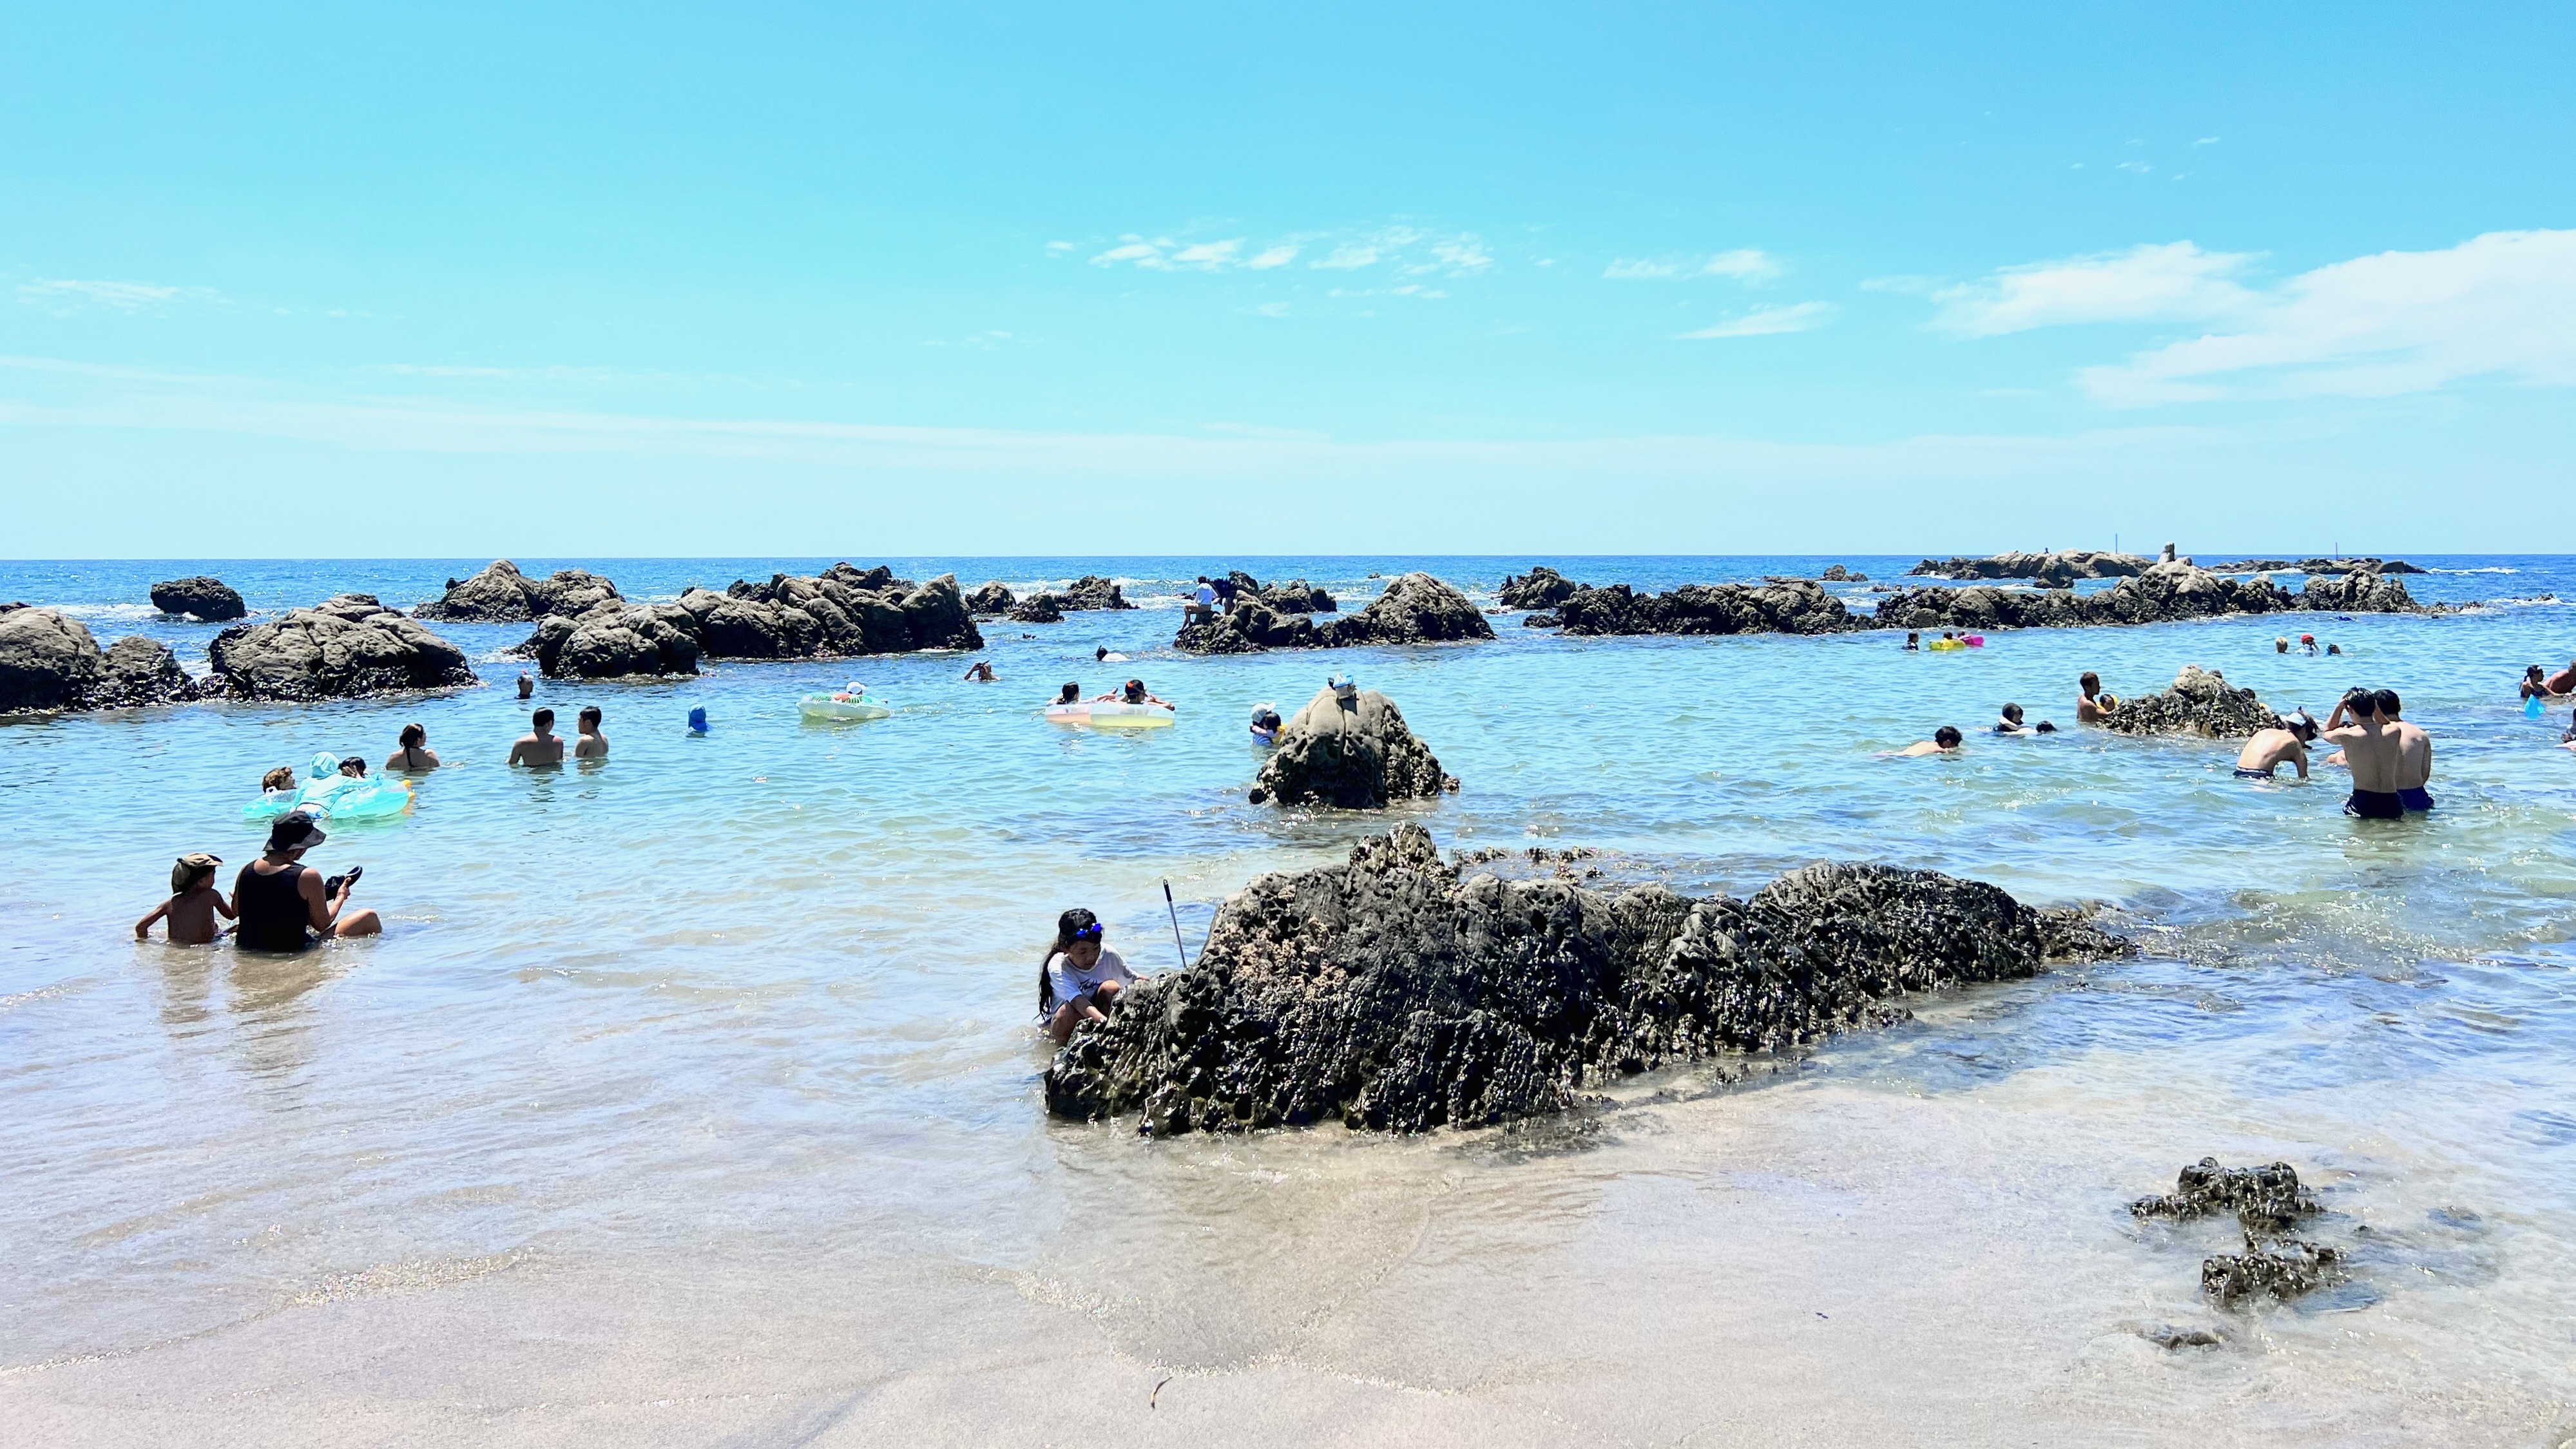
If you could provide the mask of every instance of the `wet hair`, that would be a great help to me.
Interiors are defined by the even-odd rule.
[[[1108,652],[1105,645],[1095,647],[1095,660],[1105,660]]]
[[[2024,715],[2023,708],[2016,703],[2008,702],[2002,706],[2001,714],[2004,719],[2017,724],[2021,721]]]
[[[341,759],[339,766],[339,773],[353,778],[364,778],[367,767],[364,757],[354,755]]]
[[[261,783],[263,790],[291,790],[295,788],[296,776],[294,769],[288,766],[279,766],[270,770],[263,775]]]
[[[2083,694],[2089,698],[2098,694],[2100,689],[2100,679],[2095,671],[2086,671],[2079,676],[2079,685]]]
[[[2330,656],[2339,656],[2341,653],[2340,645],[2336,643],[2329,643],[2326,648],[2326,654]]]
[[[2545,672],[2542,665],[2532,664],[2527,666],[2525,673],[2526,678],[2535,678],[2542,677]]]
[[[417,749],[425,742],[426,734],[425,729],[420,723],[407,723],[398,734],[398,744],[405,750]]]
[[[555,712],[550,708],[541,708],[533,712],[531,719],[533,726],[541,730],[551,726],[555,720]]]
[[[585,706],[580,712],[578,717],[581,724],[595,728],[603,719],[602,710],[596,706]]]
[[[1060,914],[1055,940],[1043,956],[1038,980],[1039,992],[1039,1008],[1041,1015],[1051,1015],[1057,1007],[1048,968],[1057,955],[1064,953],[1080,938],[1087,934],[1097,940],[1099,931],[1098,917],[1090,910],[1076,907]]]
[[[2375,711],[2378,715],[2394,717],[2401,713],[2401,699],[2395,691],[2383,688],[2375,691],[2372,697]]]
[[[2043,734],[2057,732],[2057,727],[2051,722],[2043,719],[2035,728],[2035,732]]]
[[[1130,679],[1123,687],[1124,692],[1130,697],[1131,702],[1139,701],[1146,692],[1143,682],[1139,679]]]
[[[1078,682],[1066,682],[1061,686],[1059,698],[1056,702],[1060,704],[1078,702],[1080,692]]]
[[[2341,702],[2347,709],[2356,714],[2375,714],[2377,709],[2375,696],[2371,690],[2361,687],[2354,687],[2344,695]]]
[[[1957,748],[1961,744],[1963,737],[1960,731],[1954,726],[1944,725],[1934,731],[1934,742],[1943,749]]]

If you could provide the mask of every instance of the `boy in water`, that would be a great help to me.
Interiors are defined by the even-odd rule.
[[[2286,762],[2294,764],[2299,779],[2306,780],[2309,774],[2306,744],[2318,737],[2318,726],[2303,710],[2278,719],[2273,727],[2257,731],[2242,748],[2233,773],[2238,778],[2271,780],[2279,764]]]
[[[2435,806],[2426,788],[2433,769],[2433,749],[2427,732],[2401,718],[2402,700],[2393,690],[2379,689],[2373,695],[2377,716],[2398,735],[2398,766],[2395,779],[2397,792],[2405,809],[2409,811],[2429,811]]]
[[[147,940],[153,923],[166,920],[168,940],[175,945],[200,945],[212,943],[220,933],[215,918],[238,919],[235,907],[214,884],[221,858],[207,852],[179,856],[170,875],[171,896],[134,925],[136,940]]]
[[[1959,752],[1963,739],[1962,733],[1955,727],[1946,725],[1937,729],[1932,740],[1918,742],[1897,753],[1897,758],[1916,757]]]
[[[556,713],[550,708],[539,708],[531,717],[531,732],[514,742],[507,763],[511,766],[525,765],[534,766],[558,765],[562,762],[564,751],[563,741],[552,732]]]
[[[2340,753],[2351,772],[2354,788],[2345,805],[2346,813],[2368,819],[2402,819],[2406,812],[2396,784],[2400,768],[2400,736],[2393,724],[2379,719],[2377,698],[2372,690],[2356,688],[2341,699],[2328,719],[2323,738],[2342,747]]]
[[[600,729],[603,718],[603,711],[598,706],[585,706],[577,717],[579,737],[574,748],[575,757],[582,759],[605,759],[609,752],[609,743]]]

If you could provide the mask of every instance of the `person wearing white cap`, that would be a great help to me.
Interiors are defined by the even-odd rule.
[[[245,866],[237,877],[234,899],[240,922],[235,943],[245,949],[300,952],[319,939],[374,935],[382,932],[382,920],[372,908],[349,909],[349,897],[364,868],[355,866],[346,876],[326,879],[301,863],[304,854],[327,838],[313,815],[296,810],[273,822],[263,856]]]

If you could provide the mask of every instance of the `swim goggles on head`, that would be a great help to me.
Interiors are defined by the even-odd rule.
[[[1089,925],[1079,928],[1074,934],[1073,939],[1077,941],[1086,940],[1099,940],[1103,934],[1103,928],[1099,923],[1095,922]]]

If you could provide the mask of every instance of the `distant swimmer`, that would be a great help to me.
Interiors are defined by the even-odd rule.
[[[534,691],[534,681],[531,675],[523,671],[517,676],[517,690],[518,698],[525,700],[530,698]]]
[[[2276,653],[2286,655],[2290,650],[2290,644],[2287,636],[2278,636],[2275,641]]]
[[[1130,679],[1119,691],[1095,697],[1094,703],[1153,704],[1169,710],[1176,710],[1176,706],[1149,693],[1140,679]]]
[[[707,715],[703,706],[691,707],[687,717],[687,727],[690,734],[696,736],[705,736],[708,732],[709,724]]]
[[[2257,731],[2241,750],[2234,769],[2235,777],[2270,780],[2278,766],[2284,763],[2293,764],[2300,780],[2309,778],[2308,744],[2319,736],[2319,726],[2303,710],[2279,719],[2275,726]]]
[[[2345,805],[2346,813],[2369,819],[2402,819],[2406,809],[2398,792],[2400,737],[2397,729],[2379,720],[2374,692],[2357,688],[2345,694],[2331,714],[2321,738],[2342,747],[2340,753],[2351,772],[2354,788]]]
[[[1078,682],[1067,682],[1060,686],[1059,695],[1050,704],[1057,705],[1070,705],[1082,703]]]
[[[2326,655],[2330,657],[2340,656],[2342,652],[2338,643],[2327,643],[2325,651]]]
[[[1282,720],[1274,707],[1266,704],[1254,707],[1249,729],[1254,742],[1265,746],[1274,745],[1282,726]]]
[[[212,943],[220,933],[216,918],[239,919],[234,903],[223,895],[216,883],[221,857],[208,853],[192,853],[178,858],[170,875],[171,893],[166,900],[134,925],[136,940],[148,940],[152,924],[166,921],[166,936],[172,945],[200,945]]]
[[[550,708],[539,708],[531,717],[531,732],[514,742],[507,761],[509,765],[547,766],[560,764],[564,754],[564,743],[553,731],[555,712]]]
[[[605,759],[609,753],[609,743],[601,729],[604,714],[598,706],[586,706],[579,713],[577,720],[578,737],[574,750],[574,757],[584,759]]]
[[[399,750],[386,759],[382,768],[388,771],[426,772],[440,768],[442,763],[435,752],[426,748],[426,730],[420,723],[407,723],[398,734]]]
[[[2523,699],[2553,702],[2564,697],[2567,692],[2565,688],[2553,688],[2562,681],[2545,678],[2543,667],[2537,664],[2528,665],[2517,694]]]
[[[2433,747],[2428,734],[2418,726],[2401,718],[2402,701],[2394,691],[2380,688],[2373,696],[2377,714],[2383,723],[2395,729],[2399,736],[2399,766],[2396,778],[2396,787],[2404,808],[2409,811],[2428,811],[2435,807],[2427,789],[2433,769]]]
[[[1896,753],[1899,758],[1919,757],[1960,752],[1964,736],[1956,727],[1944,725],[1936,730],[1931,740],[1918,742]]]
[[[263,792],[296,791],[298,787],[298,778],[292,766],[280,766],[267,771],[261,779]]]
[[[2313,657],[2319,653],[2317,641],[2313,635],[2303,633],[2300,637],[2300,642],[2305,654]]]
[[[2079,723],[2103,723],[2119,702],[2117,697],[2102,692],[2098,673],[2087,670],[2079,676],[2079,697],[2077,715]]]
[[[962,678],[967,682],[996,682],[998,677],[988,661],[978,661],[969,667]]]
[[[1125,988],[1139,980],[1118,954],[1103,947],[1103,928],[1092,911],[1076,907],[1061,914],[1055,943],[1045,954],[1039,979],[1039,1018],[1060,1045],[1084,1022],[1103,1020],[1115,1010]]]
[[[2043,720],[2036,726],[2024,725],[2025,712],[2018,703],[2007,703],[2002,707],[2000,720],[1991,732],[2000,735],[2043,734],[2056,732],[2056,728],[2050,721]]]
[[[1904,651],[1919,651],[1921,646],[1919,631],[1908,630],[1903,646]]]
[[[1098,646],[1095,651],[1095,658],[1097,662],[1128,662],[1129,657],[1121,653],[1109,650],[1104,646]]]

